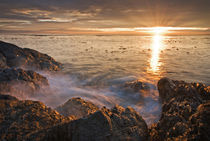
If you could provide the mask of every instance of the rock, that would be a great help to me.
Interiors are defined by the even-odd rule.
[[[200,89],[196,88],[193,84],[182,81],[177,81],[171,80],[167,78],[162,78],[158,83],[158,88],[160,97],[162,101],[162,111],[160,120],[155,124],[150,127],[150,140],[154,141],[173,140],[210,140],[207,132],[209,131],[209,112],[205,112],[201,109],[209,109],[209,103],[206,103],[206,100],[202,99],[202,95]],[[202,119],[202,126],[197,126],[200,122]],[[206,108],[199,108],[200,106]],[[205,136],[201,136],[201,134],[204,135]]]
[[[85,117],[89,115],[94,113],[100,109],[97,106],[90,102],[84,100],[80,98],[72,98],[62,105],[56,108],[57,111],[61,114],[65,116],[71,116],[71,115],[75,116],[76,119],[80,118]]]
[[[0,68],[4,68],[2,69],[7,68],[8,68],[6,61],[6,59],[0,52]]]
[[[170,100],[175,97],[176,98],[180,96],[181,96],[196,97],[197,99],[201,99],[201,95],[197,90],[191,83],[187,83],[183,81],[177,81],[171,80],[168,78],[163,78],[158,81],[158,87],[159,95],[163,103],[169,100]]]
[[[171,97],[173,97],[175,92],[174,91],[176,86],[175,85],[172,81],[173,80],[171,80],[167,78],[163,78],[159,80],[157,86],[158,86],[159,96],[163,102],[169,100],[167,99],[171,99]]]
[[[199,83],[192,83],[192,84],[195,88],[203,100],[210,100],[210,86],[206,86],[205,84]]]
[[[141,90],[154,90],[157,88],[152,84],[148,83],[139,81],[140,80],[135,80],[137,81],[126,82],[123,86],[123,88],[134,90],[136,92],[137,92]]]
[[[0,100],[19,100],[15,97],[10,95],[6,95],[0,94]]]
[[[15,45],[8,43],[0,41],[0,66],[1,68],[12,67],[14,68],[19,67],[28,69],[43,70],[56,71],[61,69],[61,64],[57,62],[51,57],[46,54],[43,54],[37,51],[31,49],[25,48],[21,48]]]
[[[148,136],[148,132],[146,123],[145,122],[139,114],[133,109],[131,107],[125,108],[118,106],[116,106],[111,110],[104,108],[85,118],[82,118],[71,122],[58,125],[48,129],[47,131],[43,130],[31,135],[28,139],[29,140],[55,141],[60,140],[65,141],[72,140],[70,141],[79,140],[83,141],[96,140],[101,140],[99,141],[108,140],[139,140],[143,141],[147,140]]]
[[[25,94],[30,95],[32,95],[42,87],[47,87],[49,86],[47,78],[35,72],[31,71],[27,71],[20,69],[2,69],[4,70],[0,70],[0,93],[9,94],[15,94],[16,97],[21,97],[25,95]]]
[[[191,129],[187,134],[188,138],[191,140],[210,140],[210,133],[209,135],[210,131],[210,101],[209,101],[205,103],[200,105],[197,109],[196,113],[194,114],[190,117]]]
[[[23,140],[38,141],[55,141],[60,140],[64,141],[73,140],[80,140],[84,141],[95,140],[139,140],[144,141],[149,140],[153,141],[176,140],[210,140],[210,110],[209,87],[201,83],[187,83],[183,81],[177,81],[166,78],[162,78],[158,83],[159,94],[162,104],[162,111],[160,119],[158,122],[153,124],[149,129],[143,119],[135,110],[130,107],[124,108],[120,106],[116,106],[110,110],[104,107],[100,109],[92,103],[79,98],[72,98],[62,105],[56,108],[62,115],[61,115],[56,111],[49,108],[40,102],[36,101],[21,101],[14,97],[9,95],[4,95],[0,94],[0,140]],[[48,84],[44,77],[32,71],[25,71],[21,69],[2,69],[0,72],[0,85],[3,92],[7,87],[1,85],[5,83],[15,82],[27,84],[32,83],[34,87]],[[136,85],[138,91],[142,89],[140,83],[136,83],[127,87],[135,88]]]
[[[61,115],[54,110],[50,109],[40,102],[36,101],[32,101],[26,100],[27,101],[12,100],[8,100],[0,99],[0,140],[4,141],[5,140],[9,140],[22,141],[29,134],[38,130],[44,129],[60,123],[69,121],[72,120]]]

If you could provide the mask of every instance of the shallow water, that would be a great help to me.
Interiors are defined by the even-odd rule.
[[[165,36],[161,35],[147,36],[67,36],[40,36],[18,35],[0,35],[0,40],[16,44],[21,47],[31,48],[47,54],[51,56],[56,60],[64,64],[63,72],[55,75],[46,74],[45,72],[40,72],[48,77],[52,89],[47,97],[37,98],[50,106],[54,107],[62,103],[71,97],[80,96],[88,100],[93,101],[96,105],[111,107],[115,104],[126,106],[130,105],[143,115],[143,116],[149,124],[157,120],[160,113],[160,107],[157,90],[142,91],[141,93],[129,92],[122,90],[120,84],[130,81],[139,79],[141,81],[150,83],[156,85],[158,79],[165,76],[173,79],[189,81],[201,82],[210,85],[210,36]]]

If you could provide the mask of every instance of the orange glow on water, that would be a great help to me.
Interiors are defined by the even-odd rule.
[[[163,44],[162,43],[163,39],[163,35],[162,35],[165,31],[166,33],[166,30],[161,28],[157,28],[159,27],[155,28],[154,27],[153,33],[154,31],[154,34],[152,38],[152,43],[151,48],[152,50],[150,62],[149,72],[152,72],[154,74],[159,74],[160,70],[161,62],[159,61],[160,59],[160,52],[163,48]]]

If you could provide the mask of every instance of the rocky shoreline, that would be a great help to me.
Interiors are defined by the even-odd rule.
[[[51,57],[47,55],[31,49],[18,47],[12,44],[0,41],[0,140],[5,141],[15,140],[22,141],[54,141],[63,140],[61,141],[74,140],[88,141],[97,140],[140,140],[145,141],[149,140],[153,141],[174,140],[210,140],[210,87],[200,83],[187,83],[183,81],[178,81],[167,78],[163,78],[158,81],[157,87],[162,105],[162,111],[160,120],[149,127],[140,114],[130,107],[125,108],[117,105],[111,109],[104,107],[100,108],[93,103],[86,101],[81,98],[74,98],[70,99],[65,103],[54,109],[48,107],[39,101],[25,100],[20,100],[21,95],[36,95],[35,91],[39,91],[42,87],[47,88],[49,85],[47,78],[36,72],[41,70],[53,72],[58,71],[62,68],[61,63],[57,62]],[[140,89],[149,89],[148,85],[138,81],[126,83],[124,87],[137,91]],[[153,85],[152,89],[157,89]]]

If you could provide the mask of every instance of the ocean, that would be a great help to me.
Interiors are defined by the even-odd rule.
[[[146,36],[113,36],[79,35],[66,36],[50,35],[0,35],[0,40],[15,44],[20,47],[34,49],[40,52],[45,53],[51,56],[57,61],[63,63],[63,70],[55,74],[50,74],[46,72],[39,72],[47,77],[50,83],[50,90],[45,90],[47,97],[27,98],[28,99],[38,100],[53,108],[63,103],[72,97],[81,97],[94,103],[100,106],[112,107],[116,104],[126,107],[127,106],[131,106],[141,114],[149,125],[159,120],[161,108],[157,89],[146,90],[139,92],[126,91],[121,87],[124,83],[137,80],[153,85],[156,85],[158,80],[162,77],[168,77],[177,80],[183,80],[189,82],[199,82],[210,85],[210,36],[166,36],[162,35]]]

